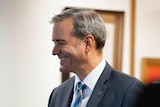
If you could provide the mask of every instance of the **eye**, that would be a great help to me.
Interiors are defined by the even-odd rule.
[[[59,41],[58,44],[63,45],[65,45],[67,43],[63,41]]]
[[[58,40],[54,42],[56,46],[57,45],[65,45],[66,43],[66,42],[62,40]]]

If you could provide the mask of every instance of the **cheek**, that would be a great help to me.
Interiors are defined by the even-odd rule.
[[[77,63],[82,63],[85,59],[85,54],[84,50],[77,50],[75,54],[74,55],[76,56],[74,56],[76,60]]]
[[[85,55],[85,48],[82,44],[78,44],[77,42],[77,44],[73,46],[73,45],[67,48],[67,50],[71,59],[71,60],[76,61],[74,60],[78,61],[82,61],[80,60],[84,59]],[[74,61],[73,63],[75,63]]]

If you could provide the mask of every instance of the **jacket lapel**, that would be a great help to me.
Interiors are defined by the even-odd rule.
[[[108,80],[110,75],[112,71],[112,69],[108,63],[106,63],[106,65],[98,81],[97,82],[95,87],[89,100],[86,107],[98,107],[98,106],[100,102],[103,98],[106,93],[108,88],[107,84],[107,80]]]
[[[68,84],[64,87],[67,87],[63,90],[66,91],[62,93],[66,93],[65,94],[62,99],[63,99],[62,103],[62,107],[70,107],[72,101],[73,95],[73,88],[74,80],[74,76],[73,78],[72,76],[71,81],[68,82],[70,83],[66,83]]]

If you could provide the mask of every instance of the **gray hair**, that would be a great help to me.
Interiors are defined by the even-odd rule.
[[[82,39],[86,36],[90,34],[93,35],[94,38],[96,42],[96,49],[100,50],[104,47],[106,39],[107,34],[106,31],[105,25],[104,22],[98,15],[94,10],[82,8],[70,8],[72,9],[68,9],[57,15],[52,18],[51,23],[58,23],[66,19],[71,18],[73,19],[73,25],[74,27],[71,33],[71,35],[76,37],[80,39]]]

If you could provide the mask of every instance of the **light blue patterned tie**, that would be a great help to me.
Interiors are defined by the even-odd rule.
[[[84,84],[83,86],[81,82],[78,82],[76,88],[76,99],[74,103],[73,107],[81,107],[82,105],[81,106],[82,102],[82,97],[83,99],[82,95],[82,92],[84,88]]]

